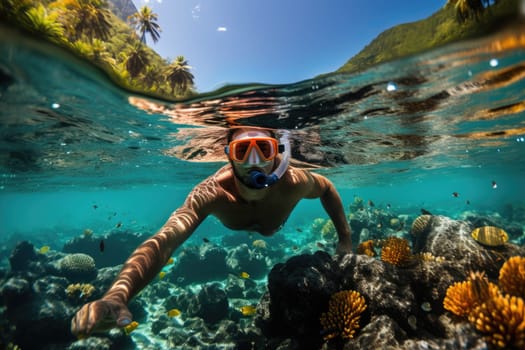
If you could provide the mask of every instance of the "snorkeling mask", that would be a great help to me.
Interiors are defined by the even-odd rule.
[[[281,178],[289,165],[290,153],[289,130],[281,130],[282,134],[278,144],[276,139],[271,137],[257,137],[235,140],[225,147],[225,152],[233,162],[245,162],[254,150],[259,158],[264,161],[269,161],[274,159],[279,152],[283,154],[280,165],[269,175],[257,170],[253,170],[249,172],[248,181],[247,185],[252,188],[259,189],[265,188],[274,184]]]

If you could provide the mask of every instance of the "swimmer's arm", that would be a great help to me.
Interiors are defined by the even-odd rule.
[[[308,182],[310,187],[309,192],[306,198],[320,198],[323,207],[331,219],[337,232],[339,241],[338,249],[342,249],[349,253],[352,247],[351,238],[351,229],[347,221],[342,201],[332,182],[325,177],[314,173],[308,173],[311,177]]]
[[[173,251],[183,243],[195,230],[203,220],[207,217],[209,204],[196,198],[194,190],[188,197],[184,205],[175,211],[159,231],[153,236],[141,244],[132,254],[125,263],[117,278],[102,299],[114,300],[125,304],[151,281],[155,278],[162,268],[167,262]]]

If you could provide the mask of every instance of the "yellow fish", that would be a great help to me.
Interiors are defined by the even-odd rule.
[[[175,308],[170,310],[167,313],[167,315],[170,317],[177,317],[181,315],[181,311],[178,309]]]
[[[242,272],[239,274],[239,278],[240,277],[244,279],[247,279],[251,276],[246,272]]]
[[[174,259],[171,257],[170,257],[167,262],[166,265],[173,264],[174,263]]]
[[[50,246],[46,245],[44,246],[43,246],[39,249],[39,253],[44,254],[45,254],[50,250]]]
[[[138,327],[139,323],[135,321],[133,321],[128,325],[124,327],[124,330],[127,335],[128,335],[132,332]]]
[[[167,272],[161,271],[158,276],[159,276],[159,280],[160,278],[161,280],[165,277],[166,273]]]
[[[251,316],[255,314],[256,312],[256,307],[252,305],[246,305],[239,308],[241,312],[244,316]]]

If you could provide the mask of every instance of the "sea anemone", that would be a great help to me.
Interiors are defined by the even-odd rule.
[[[371,257],[374,257],[376,254],[374,248],[374,241],[372,240],[368,240],[363,242],[362,242],[358,245],[357,250],[357,254],[362,254],[367,255]]]
[[[525,298],[525,257],[515,256],[508,259],[503,265],[500,270],[499,279],[499,285],[503,292],[516,296],[523,298]]]
[[[508,295],[498,295],[488,300],[477,308],[471,315],[469,319],[479,331],[485,333],[488,341],[499,348],[504,348],[525,349],[525,307],[523,299],[519,297]]]
[[[320,322],[323,328],[324,339],[328,340],[339,336],[344,339],[352,339],[359,326],[359,321],[361,313],[367,308],[365,300],[358,291],[348,290],[338,292],[332,295],[329,301],[328,311],[322,314],[320,318]]]
[[[409,244],[408,240],[402,238],[396,237],[389,237],[384,241],[383,246],[381,250],[381,260],[389,263],[393,265],[400,266],[405,265],[412,260],[412,255]]]
[[[458,316],[468,316],[480,305],[487,300],[500,294],[497,286],[489,281],[483,273],[475,272],[476,273],[471,273],[467,281],[457,282],[448,287],[443,303],[444,308]]]

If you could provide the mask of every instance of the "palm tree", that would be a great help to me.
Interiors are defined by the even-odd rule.
[[[185,92],[188,88],[194,84],[193,80],[194,78],[193,74],[189,71],[191,68],[188,64],[184,56],[178,56],[174,62],[168,66],[165,77],[171,88],[171,92],[173,95],[176,87],[180,92]]]
[[[468,19],[473,18],[478,21],[480,15],[481,15],[485,8],[484,4],[487,0],[448,0],[445,6],[454,6],[456,12],[457,18],[460,23],[464,22]]]
[[[146,50],[139,46],[131,50],[127,55],[126,53],[125,64],[126,69],[132,78],[136,78],[144,69],[149,63],[149,59]]]
[[[107,9],[107,3],[103,0],[71,0],[65,2],[66,9],[71,10],[67,12],[71,20],[71,27],[72,31],[71,36],[74,41],[80,38],[83,34],[87,36],[91,43],[95,37],[96,38],[106,41],[110,37],[111,24],[108,20],[110,13]]]
[[[51,39],[57,40],[64,40],[64,29],[60,23],[56,20],[56,16],[50,15],[47,12],[46,8],[41,4],[37,5],[39,6],[28,9],[23,18],[23,21],[29,30],[42,34],[47,37]]]
[[[157,14],[152,12],[151,8],[147,6],[143,6],[140,10],[129,17],[130,22],[133,27],[140,33],[140,41],[146,45],[146,32],[150,35],[154,43],[158,41],[160,37],[160,33],[161,29],[157,22],[158,18]]]

